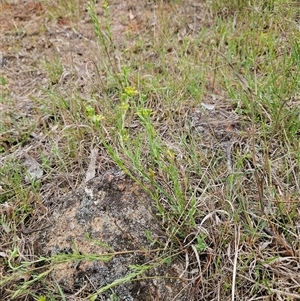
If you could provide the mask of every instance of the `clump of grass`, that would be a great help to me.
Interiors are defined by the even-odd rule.
[[[62,22],[62,25],[65,21],[67,24],[73,22],[75,25],[81,17],[84,7],[84,1],[80,0],[67,0],[59,1],[55,0],[47,1],[43,0],[39,0],[39,1],[43,6],[43,7],[52,20],[57,20]]]
[[[59,81],[63,73],[63,67],[61,63],[58,58],[59,57],[53,57],[55,58],[51,61],[44,61],[45,69],[52,85],[57,84]]]

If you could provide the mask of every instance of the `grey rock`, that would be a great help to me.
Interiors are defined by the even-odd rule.
[[[53,226],[40,236],[40,254],[46,256],[52,256],[56,254],[78,255],[81,260],[67,260],[56,265],[51,275],[59,284],[70,300],[76,300],[75,295],[82,300],[92,293],[118,280],[123,279],[132,273],[132,265],[141,266],[157,262],[160,252],[155,250],[165,248],[166,240],[161,226],[156,217],[153,201],[142,192],[139,187],[120,171],[112,170],[99,177],[90,180],[80,189],[71,193],[61,200],[61,205],[53,214],[52,220]],[[188,290],[184,288],[191,287],[178,277],[184,269],[184,262],[174,258],[173,263],[157,265],[149,270],[139,278],[128,282],[124,281],[118,285],[98,296],[97,300],[109,300],[113,292],[121,300],[138,300],[142,301],[153,300],[190,300]],[[110,261],[101,260],[101,255],[111,254]],[[146,231],[151,232],[151,241],[147,238]],[[151,276],[147,278],[142,276]]]

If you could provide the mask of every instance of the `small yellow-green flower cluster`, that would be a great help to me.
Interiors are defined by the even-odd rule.
[[[136,88],[131,86],[127,86],[124,90],[124,93],[129,97],[131,97],[138,94],[138,92]]]
[[[106,118],[104,116],[100,114],[95,114],[97,115],[94,115],[90,117],[91,119],[94,123],[98,123]]]
[[[152,110],[147,108],[142,108],[138,110],[137,115],[142,119],[143,119],[147,118],[151,116]]]
[[[109,5],[107,0],[105,0],[103,3],[102,7],[106,10],[109,8]]]
[[[126,102],[131,98],[134,96],[139,94],[138,90],[134,87],[132,86],[128,86],[126,87],[125,87],[123,91],[121,96],[121,100],[122,102]]]
[[[118,108],[123,111],[127,111],[129,108],[129,104],[127,102],[123,101],[122,101],[120,105],[119,104]]]
[[[99,124],[99,122],[105,119],[105,117],[103,115],[99,114],[97,114],[95,110],[92,106],[89,105],[85,107],[89,120],[90,118],[94,123]]]

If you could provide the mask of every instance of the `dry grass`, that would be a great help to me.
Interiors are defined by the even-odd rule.
[[[283,0],[265,1],[154,1],[142,1],[137,4],[132,1],[109,1],[109,7],[101,4],[87,5],[80,1],[35,1],[24,1],[24,6],[6,1],[3,5],[5,30],[0,31],[3,42],[0,107],[1,111],[0,132],[0,203],[1,223],[0,242],[2,300],[11,300],[22,284],[24,289],[19,300],[58,300],[66,298],[63,292],[47,279],[47,267],[39,268],[37,262],[44,261],[35,257],[35,251],[21,232],[23,225],[38,227],[45,223],[60,196],[77,187],[85,179],[91,149],[98,148],[97,175],[117,165],[141,185],[157,205],[162,227],[169,238],[168,248],[187,263],[181,275],[191,294],[191,300],[300,300],[299,257],[299,128],[300,124],[299,93],[300,74],[299,15],[296,2]],[[35,161],[44,175],[35,179],[26,177],[26,154]],[[25,13],[26,8],[31,16],[30,21]]]

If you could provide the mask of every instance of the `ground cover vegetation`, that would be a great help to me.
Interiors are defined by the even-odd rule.
[[[1,5],[2,30],[0,118],[0,272],[1,300],[68,300],[61,287],[49,277],[53,266],[67,260],[96,259],[92,255],[72,254],[45,258],[37,257],[25,243],[24,227],[42,225],[56,203],[46,201],[57,198],[80,185],[86,176],[92,149],[98,149],[97,174],[116,166],[120,168],[144,189],[156,205],[158,221],[168,238],[153,267],[181,256],[187,267],[181,276],[191,292],[191,300],[300,300],[300,248],[299,165],[300,93],[300,11],[298,2],[287,0],[138,1],[68,1],[58,0],[25,1],[21,4],[6,0]],[[95,288],[94,293],[74,292],[75,300],[100,300],[103,290],[112,290],[111,300],[119,300],[113,291],[114,284],[104,288]],[[152,269],[150,265],[135,267],[130,275],[119,283],[143,278],[145,270]]]

